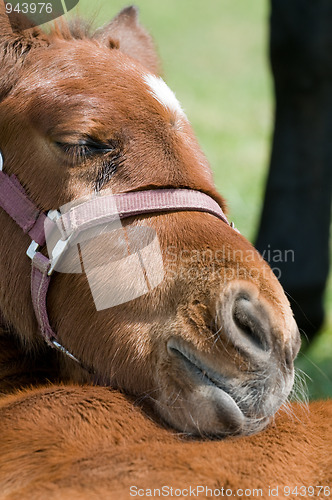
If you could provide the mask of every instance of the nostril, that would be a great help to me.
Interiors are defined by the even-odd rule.
[[[240,296],[234,302],[232,314],[234,322],[238,330],[238,333],[257,348],[266,351],[270,350],[269,333],[269,326],[266,312],[262,310],[262,308],[254,304],[246,297]]]
[[[285,360],[286,366],[288,369],[292,369],[293,367],[293,363],[294,359],[292,349],[290,346],[287,346],[285,349]]]
[[[253,328],[252,321],[248,321],[248,318],[244,317],[243,313],[239,313],[238,309],[233,310],[233,319],[235,324],[240,331],[243,336],[247,337],[247,339],[254,343],[257,347],[265,350],[265,346],[266,347],[262,341],[261,337],[257,334],[256,329]]]

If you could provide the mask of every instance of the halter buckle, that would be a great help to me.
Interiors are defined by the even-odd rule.
[[[49,277],[52,274],[59,260],[66,249],[68,245],[70,237],[65,240],[58,240],[52,251],[52,254],[50,260],[50,267],[48,273]],[[27,256],[32,260],[38,251],[40,246],[37,242],[33,240],[29,246],[26,252]],[[53,222],[54,222],[62,215],[56,210],[51,210],[47,213],[47,217]],[[0,161],[0,167],[1,165],[1,159]]]
[[[26,252],[26,255],[32,260],[38,251],[40,247],[40,245],[34,240],[32,240],[32,241],[28,248]],[[52,221],[55,221],[61,215],[55,210],[50,210],[47,215]],[[0,169],[1,171],[3,165],[1,151],[0,154]]]
[[[51,264],[48,274],[50,276],[53,272],[60,259],[67,248],[71,237],[69,237],[65,240],[58,240],[52,251]]]
[[[59,239],[55,245],[52,250],[52,254],[50,258],[51,265],[47,275],[51,276],[55,268],[63,254],[66,250],[68,246],[69,242],[71,238],[71,234],[66,240]],[[55,223],[61,216],[60,212],[56,210],[50,210],[47,215],[50,220]]]
[[[35,256],[39,249],[39,245],[36,241],[32,240],[32,241],[28,248],[26,252],[27,255],[32,261],[34,257]]]

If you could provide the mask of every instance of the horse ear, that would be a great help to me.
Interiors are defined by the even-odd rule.
[[[10,15],[10,20],[6,12],[6,5],[4,1],[0,0],[0,99],[4,97],[9,90],[13,87],[19,76],[19,69],[25,58],[32,48],[36,46],[48,45],[47,36],[37,27],[31,27],[31,22],[25,16],[14,13]]]
[[[157,74],[160,72],[160,64],[153,41],[151,37],[138,21],[138,7],[131,6],[124,9],[105,26],[96,31],[94,37],[111,48],[118,48],[123,52],[135,59],[145,66],[151,72]]]

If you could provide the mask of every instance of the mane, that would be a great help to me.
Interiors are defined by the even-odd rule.
[[[90,20],[89,21],[80,17],[76,17],[70,20],[63,19],[63,17],[53,22],[51,25],[48,25],[47,34],[51,40],[66,40],[64,41],[89,39],[93,38],[95,30],[94,30],[93,26],[94,19]]]

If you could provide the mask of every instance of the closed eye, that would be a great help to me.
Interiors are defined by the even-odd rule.
[[[82,139],[77,141],[77,143],[55,142],[56,146],[72,160],[76,162],[82,161],[91,157],[99,155],[104,155],[108,153],[113,152],[115,148],[114,145],[110,144],[101,143],[92,139]]]
[[[125,160],[125,154],[123,148],[123,142],[120,138],[107,141],[107,143],[103,143],[89,137],[87,138],[75,139],[75,142],[55,141],[53,142],[61,152],[65,155],[66,161],[71,167],[79,166],[89,159],[96,158],[96,162],[94,162],[95,174],[93,181],[94,190],[98,192],[102,189],[104,185],[108,183],[116,172],[118,168],[122,166]]]

